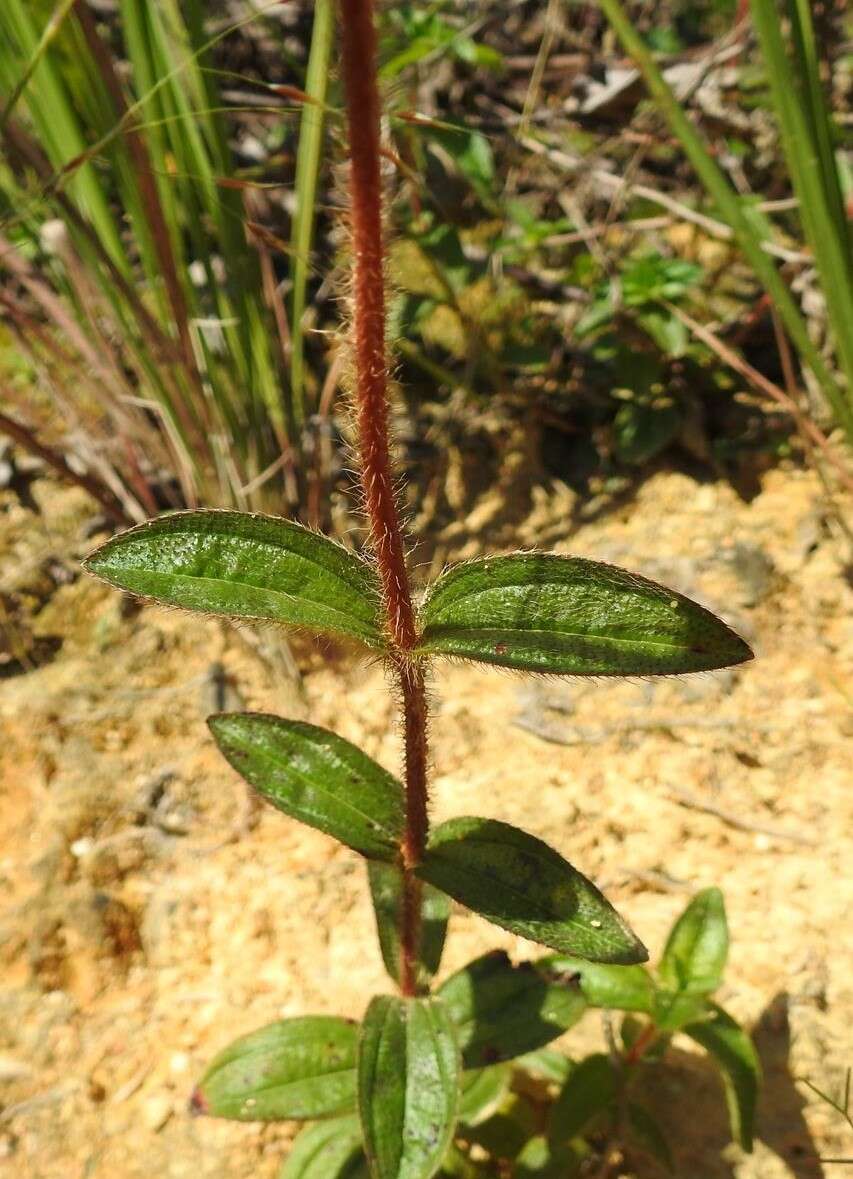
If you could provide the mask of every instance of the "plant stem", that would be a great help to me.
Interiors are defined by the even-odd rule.
[[[361,478],[373,549],[376,557],[391,648],[391,661],[400,684],[405,753],[406,827],[400,851],[404,881],[404,899],[401,926],[401,990],[404,995],[415,994],[417,949],[421,916],[421,887],[413,871],[423,856],[428,831],[427,794],[427,703],[422,667],[411,657],[418,637],[402,535],[393,484],[388,435],[388,380],[380,160],[380,106],[376,72],[376,35],[372,0],[340,0],[343,68],[351,165],[350,183],[353,262],[353,341],[355,368],[355,399]]]

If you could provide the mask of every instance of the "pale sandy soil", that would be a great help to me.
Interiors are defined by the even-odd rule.
[[[243,788],[212,747],[203,719],[216,705],[210,665],[222,661],[227,703],[303,716],[341,731],[391,768],[398,762],[398,738],[381,670],[338,648],[294,644],[305,689],[283,682],[221,625],[151,608],[123,619],[117,596],[83,578],[49,592],[32,630],[64,638],[60,652],[41,666],[0,681],[0,1173],[27,1179],[269,1179],[286,1151],[292,1128],[243,1126],[188,1117],[186,1101],[205,1060],[234,1036],[281,1016],[313,1011],[360,1016],[371,994],[385,988],[360,862],[330,840],[269,811],[244,836],[232,837],[247,815]],[[747,1160],[727,1143],[723,1098],[711,1069],[679,1041],[650,1095],[667,1125],[684,1179],[769,1179],[842,1173],[815,1161],[816,1154],[853,1156],[851,1134],[796,1078],[835,1091],[853,1057],[853,957],[850,950],[853,627],[840,547],[818,520],[819,486],[808,473],[774,471],[749,506],[723,484],[700,485],[672,472],[653,476],[632,503],[570,533],[565,490],[542,493],[517,538],[622,563],[666,581],[719,609],[753,641],[759,658],[739,671],[663,683],[532,682],[469,665],[435,668],[434,805],[436,817],[478,812],[522,825],[552,843],[602,886],[656,955],[669,925],[692,891],[715,882],[724,887],[734,942],[722,1002],[755,1029],[766,1072],[756,1155]],[[0,523],[4,592],[21,592],[47,555],[72,563],[88,548],[81,529],[89,508],[77,494],[38,483],[41,519],[4,498]],[[523,957],[536,949],[459,910],[453,917],[443,972],[496,943]],[[577,1052],[602,1044],[598,1019],[590,1014],[565,1040]],[[483,547],[463,525],[445,537],[450,555]]]

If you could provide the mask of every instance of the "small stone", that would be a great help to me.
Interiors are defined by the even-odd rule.
[[[184,1073],[188,1070],[190,1063],[190,1057],[188,1053],[184,1052],[176,1052],[170,1057],[169,1067],[171,1072],[180,1074]]]
[[[32,1067],[24,1061],[7,1055],[0,1055],[0,1083],[9,1083],[21,1080],[29,1077],[32,1073]]]
[[[142,1110],[142,1120],[146,1127],[156,1133],[163,1128],[173,1113],[173,1103],[171,1097],[164,1093],[160,1093],[149,1098]]]

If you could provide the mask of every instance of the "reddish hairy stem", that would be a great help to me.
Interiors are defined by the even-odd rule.
[[[422,858],[428,832],[427,795],[427,706],[423,670],[411,655],[418,638],[390,460],[388,426],[386,327],[380,155],[380,105],[376,74],[376,35],[372,0],[340,0],[343,67],[351,165],[350,184],[353,261],[353,345],[355,365],[355,399],[361,475],[372,544],[377,562],[392,653],[391,660],[400,683],[405,749],[406,825],[401,851],[404,880],[403,914],[401,924],[401,991],[407,996],[416,992],[417,947],[421,917],[421,886],[413,871]]]

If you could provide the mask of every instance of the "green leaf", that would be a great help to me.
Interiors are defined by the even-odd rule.
[[[706,995],[696,995],[678,991],[671,991],[665,988],[658,988],[655,993],[653,1012],[653,1021],[661,1031],[672,1033],[705,1016],[708,1010]]]
[[[632,464],[641,465],[647,462],[666,447],[677,433],[682,421],[682,411],[674,404],[651,407],[630,400],[619,407],[614,419],[614,433],[616,454],[621,461]]]
[[[396,864],[385,864],[374,861],[368,864],[368,875],[382,957],[390,977],[399,984],[401,959],[400,934],[403,899],[403,879],[400,867]],[[450,911],[450,900],[445,894],[422,882],[422,904],[418,956],[418,987],[426,987],[440,965]]]
[[[451,1022],[441,1004],[434,999],[406,999],[379,995],[371,1001],[363,1023],[358,1052],[358,1101],[366,1151],[373,1179],[431,1179],[453,1138],[459,1095],[459,1055]]]
[[[111,538],[83,562],[87,570],[120,589],[178,607],[235,618],[268,620],[330,633],[343,633],[379,650],[385,646],[378,614],[379,591],[373,572],[362,560],[327,538],[284,519],[226,511],[187,511],[156,518]]]
[[[544,842],[506,823],[478,818],[459,818],[443,823],[433,831],[423,863],[417,870],[420,876],[464,905],[505,929],[555,949],[598,961],[628,964],[646,960],[647,951],[596,887]]]
[[[586,1007],[584,999],[577,991],[563,985],[549,983],[533,963],[527,962],[514,967],[505,951],[493,951],[473,961],[444,982],[438,992],[455,1027],[464,1067],[474,1068],[519,1056],[543,1046],[559,1036],[580,1019]]]
[[[657,1121],[645,1107],[630,1101],[627,1106],[627,1122],[631,1136],[644,1151],[657,1161],[671,1174],[674,1170],[674,1163],[669,1144]]]
[[[307,1016],[276,1022],[236,1040],[213,1060],[192,1097],[192,1109],[199,1113],[242,1121],[267,1121],[320,1118],[348,1112],[354,1107],[356,1099],[356,1057],[357,1027],[352,1022],[332,1016]]]
[[[751,1151],[757,1098],[761,1075],[760,1062],[751,1038],[728,1013],[715,1004],[709,1004],[713,1015],[710,1019],[687,1025],[682,1030],[704,1048],[715,1060],[721,1071],[726,1097],[732,1136],[745,1151]]]
[[[550,1140],[554,1142],[569,1141],[583,1132],[590,1122],[611,1107],[616,1099],[618,1090],[617,1074],[609,1057],[603,1054],[593,1054],[580,1062],[568,1077],[553,1107],[551,1117]]]
[[[405,823],[403,786],[390,774],[350,742],[322,727],[265,714],[245,713],[221,713],[207,719],[220,751],[241,776],[278,810],[328,834],[367,857],[391,861],[397,854]]]
[[[464,1140],[473,1143],[495,1158],[512,1159],[523,1149],[526,1142],[537,1133],[541,1120],[541,1113],[525,1095],[511,1091],[504,1101],[491,1116],[473,1126],[467,1125],[464,1131]]]
[[[624,270],[621,277],[623,299],[626,306],[639,306],[645,303],[663,299],[676,300],[702,279],[703,273],[701,266],[681,259],[665,259],[658,252],[632,261]]]
[[[515,1067],[533,1075],[558,1084],[562,1085],[574,1067],[572,1060],[559,1051],[545,1048],[528,1053],[514,1061]]]
[[[295,1140],[286,1161],[280,1171],[277,1179],[353,1179],[361,1156],[361,1129],[357,1115],[320,1122],[302,1130]]]
[[[459,1121],[466,1125],[475,1126],[493,1114],[507,1095],[512,1077],[512,1070],[507,1064],[503,1063],[484,1068],[471,1070],[462,1076],[458,1114]]]
[[[479,559],[452,568],[435,582],[421,612],[422,635],[420,649],[425,653],[464,658],[534,672],[581,675],[653,675],[708,670],[742,662],[752,657],[751,648],[721,621],[690,599],[637,575],[597,562],[548,554],[516,554],[511,556]]]
[[[721,984],[727,959],[729,939],[727,922],[723,895],[719,888],[709,888],[698,893],[690,902],[672,928],[658,968],[661,980],[667,988],[693,995],[704,995],[713,992]]]
[[[536,1135],[528,1140],[522,1151],[518,1154],[513,1172],[514,1179],[570,1179],[579,1173],[581,1158],[567,1143],[551,1144],[544,1135]]]
[[[637,313],[637,322],[660,349],[668,356],[677,358],[684,356],[690,341],[688,330],[683,322],[666,309],[648,308]]]
[[[562,978],[566,983],[575,982],[588,1005],[595,1007],[626,1011],[652,1012],[654,996],[654,984],[647,970],[640,965],[617,966],[591,962],[563,955],[541,959],[537,965],[541,973],[550,978]]]

